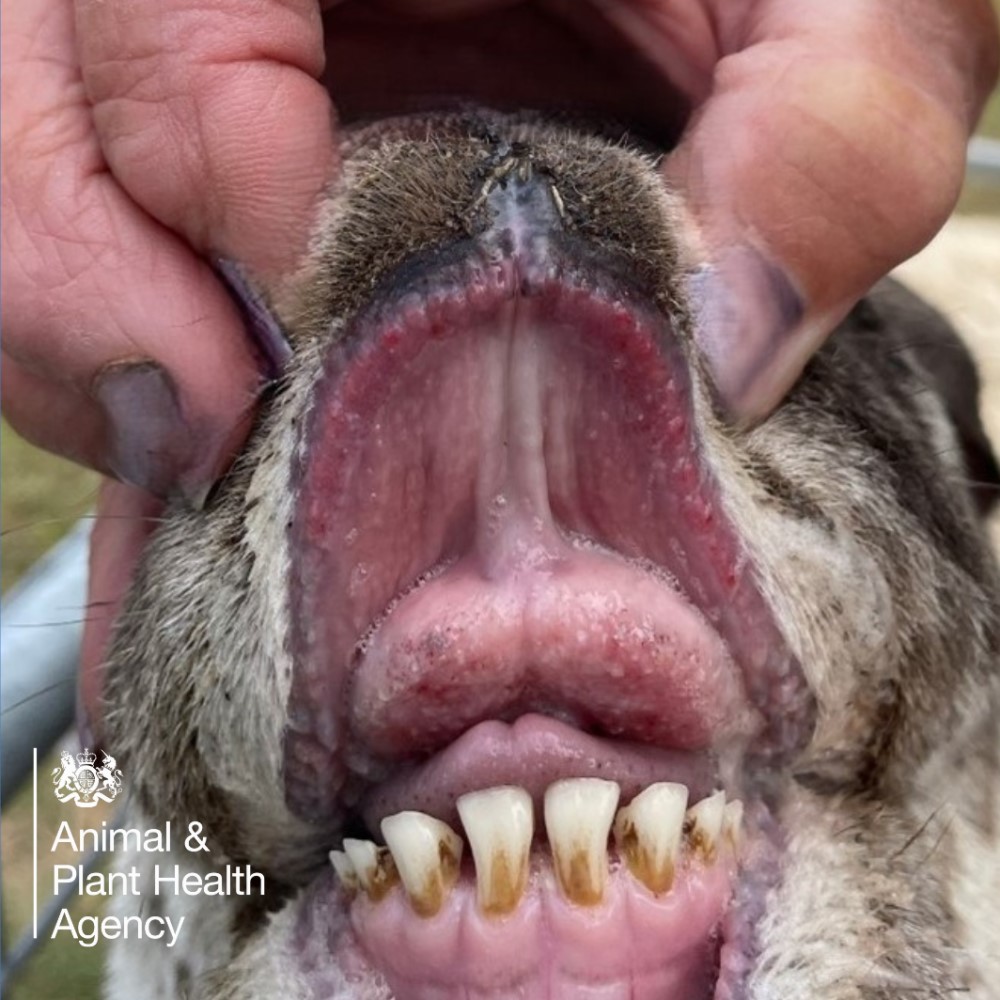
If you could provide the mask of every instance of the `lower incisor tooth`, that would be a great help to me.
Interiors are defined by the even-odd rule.
[[[345,889],[355,892],[361,887],[354,866],[345,851],[332,850],[329,854],[329,858],[339,880]]]
[[[354,868],[359,885],[372,900],[376,902],[382,899],[397,883],[399,879],[391,854],[384,848],[379,848],[374,842],[347,838],[343,842],[344,851]]]
[[[527,884],[530,850],[534,827],[532,798],[525,789],[510,785],[464,794],[457,801],[457,806],[474,858],[477,882],[477,898],[481,912],[497,917],[512,912],[521,900]]]
[[[463,849],[463,841],[447,824],[431,816],[416,811],[406,811],[382,819],[381,829],[414,911],[420,916],[431,917],[438,913],[458,877]]]
[[[724,792],[720,791],[698,802],[687,811],[684,829],[686,843],[689,851],[706,863],[713,862],[717,854],[723,823],[726,802]]]
[[[615,821],[614,832],[619,851],[633,876],[655,894],[666,893],[672,886],[678,858],[688,796],[687,787],[681,784],[662,782],[651,785],[633,799],[629,806],[619,810]]]
[[[737,799],[726,803],[723,819],[723,837],[729,846],[734,855],[739,851],[742,841],[743,803]]]
[[[602,900],[608,875],[607,841],[620,793],[617,783],[594,778],[560,780],[547,789],[544,804],[546,828],[557,880],[564,896],[577,905],[598,905]]]

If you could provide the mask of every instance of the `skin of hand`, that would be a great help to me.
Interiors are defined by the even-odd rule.
[[[336,118],[418,109],[439,94],[457,93],[500,106],[573,107],[627,120],[688,121],[675,151],[663,161],[664,178],[688,205],[690,241],[705,264],[691,278],[700,339],[723,401],[737,419],[756,420],[772,409],[829,331],[874,281],[926,243],[950,213],[962,181],[966,140],[997,77],[1000,41],[989,0],[843,0],[836,4],[804,4],[791,0],[370,0],[342,3],[288,0],[55,0],[45,5],[2,0],[4,415],[27,438],[117,478],[103,489],[95,531],[82,689],[87,715],[99,716],[100,661],[113,615],[159,506],[146,491],[200,502],[244,439],[264,376],[236,306],[208,261],[230,261],[265,285],[298,261],[320,191],[336,177]]]

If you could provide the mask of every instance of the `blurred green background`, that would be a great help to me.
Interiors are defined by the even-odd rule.
[[[0,510],[3,528],[0,568],[3,590],[9,588],[27,568],[95,503],[97,476],[27,445],[4,422],[0,427]],[[71,942],[47,944],[38,950],[17,982],[5,994],[8,1000],[98,1000],[102,958],[101,948],[84,949]],[[7,949],[31,922],[31,788],[25,788],[2,816],[0,866],[3,896],[3,936]],[[45,843],[54,833],[59,821],[57,801],[49,794],[39,796],[43,804],[40,822],[42,849],[42,886],[47,890],[51,883],[51,864],[59,861],[72,862],[73,858],[45,855]],[[1000,214],[1000,185],[968,184],[958,208],[960,212]],[[1000,140],[1000,88],[988,107],[979,132]],[[50,771],[58,762],[58,753],[40,766],[40,788],[48,789]],[[75,914],[97,912],[96,900],[76,901]],[[105,815],[91,817],[97,827]]]

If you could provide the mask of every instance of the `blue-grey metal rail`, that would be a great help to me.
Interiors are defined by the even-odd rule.
[[[1000,140],[977,136],[972,139],[969,144],[967,159],[967,174],[977,179],[983,178],[1000,186]]]
[[[91,521],[82,521],[31,569],[4,599],[0,608],[0,704],[2,711],[0,758],[0,798],[4,807],[30,773],[33,748],[37,747],[41,758],[73,723],[77,664],[85,611],[87,572],[87,551]]]

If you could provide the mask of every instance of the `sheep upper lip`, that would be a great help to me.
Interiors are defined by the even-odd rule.
[[[675,587],[640,563],[587,546],[568,545],[558,534],[544,541],[519,522],[499,529],[484,546],[500,545],[504,551],[494,559],[489,551],[461,559],[398,600],[366,641],[353,669],[350,693],[351,718],[367,749],[386,759],[408,759],[437,750],[483,719],[512,718],[530,711],[559,712],[580,726],[645,744],[694,751],[751,735],[760,725],[747,706],[741,675],[715,628]],[[522,542],[533,547],[523,563]]]

